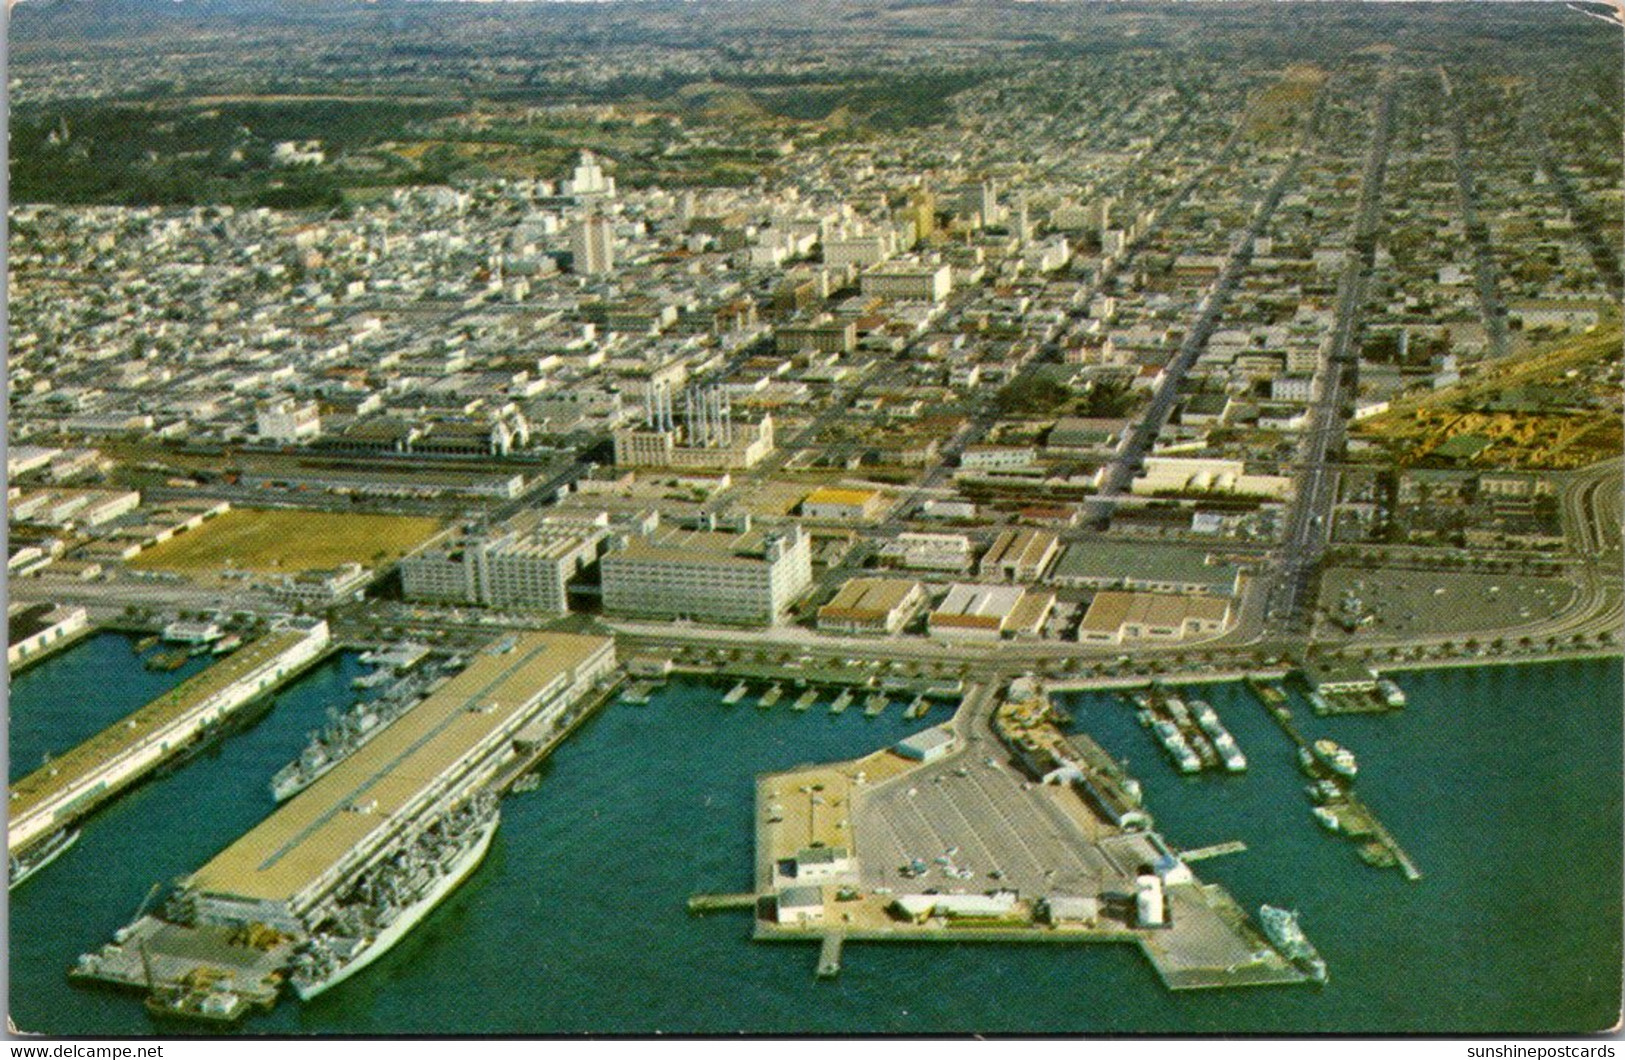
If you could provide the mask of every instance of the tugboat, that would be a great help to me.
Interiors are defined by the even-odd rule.
[[[1326,982],[1328,973],[1326,964],[1302,931],[1297,912],[1266,905],[1260,908],[1260,921],[1266,936],[1279,952],[1318,984]]]

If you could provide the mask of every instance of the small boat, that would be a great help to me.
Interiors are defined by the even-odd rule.
[[[1310,693],[1308,697],[1315,712],[1320,715],[1325,715],[1331,712],[1331,706],[1322,693],[1317,691]]]
[[[1324,804],[1342,800],[1344,796],[1343,790],[1335,780],[1329,779],[1320,779],[1306,786],[1305,790],[1312,802],[1319,804]]]
[[[1358,762],[1353,753],[1330,739],[1321,739],[1314,742],[1312,747],[1315,758],[1338,775],[1352,779],[1358,774]]]
[[[749,687],[746,682],[742,681],[737,684],[723,697],[722,702],[726,705],[732,705],[737,703],[745,697],[749,691]]]
[[[1387,707],[1396,709],[1406,707],[1408,700],[1402,689],[1391,679],[1384,678],[1378,681],[1378,691]]]
[[[391,679],[392,675],[388,669],[378,669],[369,673],[361,675],[353,679],[351,687],[363,690],[375,687]]]
[[[177,986],[165,986],[153,991],[144,1003],[146,1009],[154,1018],[225,1025],[237,1024],[247,1014],[251,1006],[247,999],[229,987],[209,985],[197,988]]]
[[[185,665],[190,657],[190,649],[176,649],[157,653],[150,657],[144,664],[147,669],[156,671],[169,672],[176,670]]]
[[[134,647],[137,654],[142,654],[154,647],[159,643],[160,639],[157,635],[150,635],[139,640]]]
[[[220,655],[228,654],[242,645],[242,637],[237,634],[230,634],[214,644],[212,650],[213,654]]]
[[[844,712],[856,698],[850,689],[841,692],[830,705],[830,714],[838,715]]]
[[[818,697],[818,693],[816,689],[808,689],[799,696],[792,705],[792,710],[799,712],[803,712],[809,709],[816,701]]]
[[[874,693],[867,698],[865,704],[865,716],[874,717],[880,715],[890,703],[888,699],[884,694]]]
[[[541,777],[538,772],[531,771],[520,777],[512,784],[510,791],[516,794],[528,792],[537,789],[541,784]]]
[[[1343,829],[1342,823],[1335,811],[1325,806],[1315,806],[1312,811],[1315,818],[1327,831],[1334,833],[1340,833]]]
[[[783,684],[775,683],[759,698],[757,705],[759,709],[769,709],[783,697]]]
[[[924,695],[917,697],[909,706],[905,712],[905,718],[909,720],[917,719],[924,716],[929,709],[930,704]]]
[[[647,705],[652,699],[656,686],[650,682],[638,682],[629,686],[621,693],[620,700],[625,703],[636,705]]]

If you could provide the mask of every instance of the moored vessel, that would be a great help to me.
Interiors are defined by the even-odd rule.
[[[38,846],[24,854],[10,857],[8,890],[14,890],[33,875],[58,858],[76,843],[80,835],[77,829],[67,829],[54,833]]]
[[[1260,908],[1260,921],[1266,937],[1280,953],[1316,982],[1325,982],[1327,978],[1327,966],[1301,928],[1298,912],[1267,905]]]
[[[311,935],[297,955],[291,977],[292,988],[301,1000],[309,1001],[354,975],[384,955],[476,869],[487,852],[501,819],[496,799],[482,795],[423,834],[415,844],[370,873],[350,892],[355,901],[342,904],[330,919],[330,928]]]

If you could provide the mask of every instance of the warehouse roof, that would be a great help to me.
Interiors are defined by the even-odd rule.
[[[480,654],[467,668],[197,871],[189,881],[196,891],[264,901],[290,901],[315,884],[374,833],[398,826],[397,814],[437,784],[443,773],[519,713],[528,709],[552,682],[568,675],[611,643],[608,638],[535,632],[522,637],[505,654]]]

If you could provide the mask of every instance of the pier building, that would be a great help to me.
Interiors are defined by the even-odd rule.
[[[8,845],[13,856],[74,823],[158,765],[177,754],[248,703],[261,697],[326,652],[330,637],[325,621],[297,620],[249,644],[13,784],[10,791]]]

